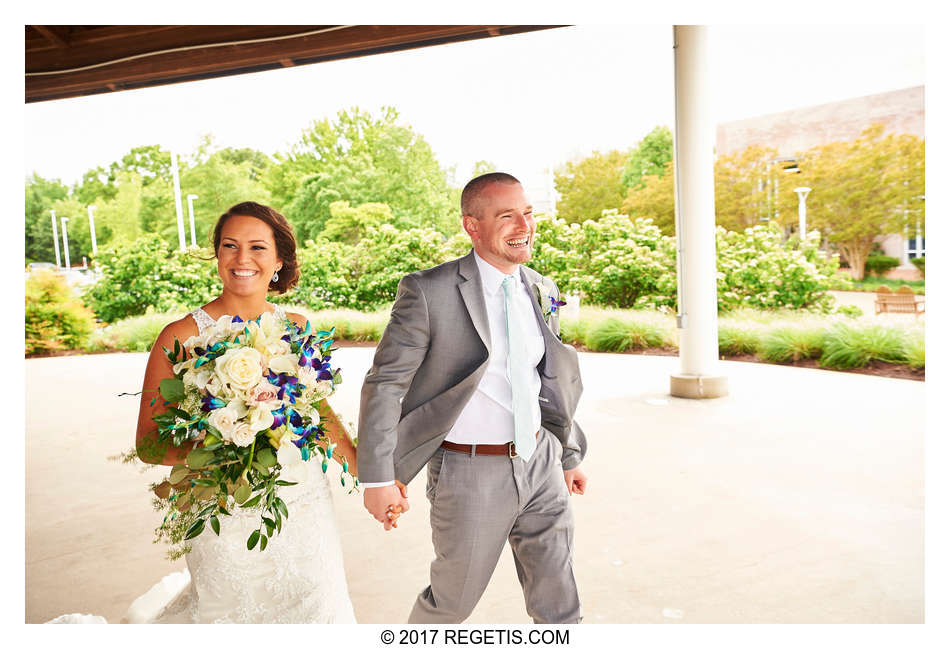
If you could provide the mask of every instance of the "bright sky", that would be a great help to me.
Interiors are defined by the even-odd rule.
[[[219,146],[250,147],[270,153],[286,148],[312,120],[334,116],[339,109],[355,106],[375,111],[384,104],[397,107],[402,122],[410,125],[430,143],[443,167],[456,167],[456,185],[465,183],[476,160],[486,159],[522,178],[536,202],[544,201],[549,181],[545,170],[596,150],[631,147],[657,124],[673,125],[672,27],[667,25],[584,25],[204,81],[25,105],[26,141],[25,172],[73,183],[89,168],[113,162],[134,146],[156,144],[184,153],[192,151],[203,133],[211,133]],[[713,110],[717,123],[924,84],[924,28],[920,26],[849,26],[727,26],[710,28],[711,69],[717,90]]]

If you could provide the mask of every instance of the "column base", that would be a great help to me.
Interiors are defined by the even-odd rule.
[[[728,376],[703,376],[675,374],[670,376],[670,391],[672,396],[681,398],[702,399],[720,398],[728,395]]]

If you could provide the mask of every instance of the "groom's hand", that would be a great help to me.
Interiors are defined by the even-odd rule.
[[[570,494],[576,493],[580,495],[584,495],[587,484],[587,476],[578,468],[568,470],[564,470],[564,474],[565,480]]]
[[[364,489],[364,506],[375,519],[383,524],[385,530],[389,530],[394,526],[393,511],[401,507],[398,513],[403,513],[409,510],[409,503],[404,495],[406,486],[402,485],[402,491],[396,484],[382,487],[372,487]]]

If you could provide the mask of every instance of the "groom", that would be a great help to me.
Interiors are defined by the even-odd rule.
[[[511,546],[528,613],[538,623],[577,623],[582,617],[572,566],[573,522],[568,495],[585,493],[587,478],[578,466],[586,451],[586,437],[573,418],[582,387],[575,349],[560,343],[557,307],[558,291],[553,282],[521,264],[530,260],[535,230],[532,209],[518,180],[505,173],[489,173],[469,181],[461,195],[463,227],[472,239],[473,251],[461,258],[402,278],[389,321],[363,385],[359,420],[358,463],[366,509],[388,529],[408,503],[395,482],[407,483],[428,463],[427,489],[435,557],[430,569],[430,584],[418,597],[409,618],[410,623],[460,623],[469,616],[487,585],[507,540]]]

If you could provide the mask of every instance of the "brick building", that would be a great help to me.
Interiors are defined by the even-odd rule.
[[[909,134],[924,138],[924,86],[909,88],[725,123],[717,125],[716,154],[725,155],[740,151],[751,145],[769,146],[778,150],[780,158],[794,159],[795,155],[817,145],[833,141],[852,140],[858,137],[862,130],[874,123],[882,123],[887,131]],[[879,239],[886,254],[902,259],[901,267],[914,270],[908,258],[925,255],[925,241],[915,232],[883,236]]]

